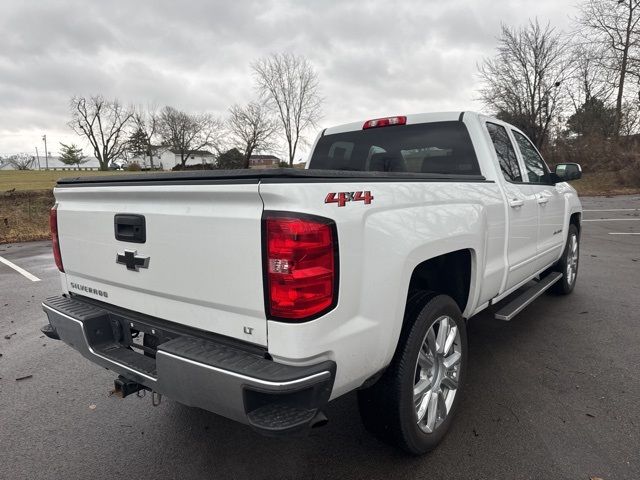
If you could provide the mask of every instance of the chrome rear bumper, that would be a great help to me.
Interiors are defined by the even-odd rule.
[[[164,323],[154,326],[154,320],[149,317],[141,320],[139,314],[131,313],[131,317],[119,310],[112,310],[106,305],[96,305],[74,297],[52,297],[43,302],[43,308],[56,335],[91,361],[147,388],[187,405],[201,408],[249,425],[265,433],[284,433],[310,426],[330,397],[335,375],[335,362],[327,361],[313,365],[300,367],[276,363],[257,352],[217,340],[173,331]],[[139,353],[132,348],[131,331],[162,332],[162,338],[155,351],[155,357]]]

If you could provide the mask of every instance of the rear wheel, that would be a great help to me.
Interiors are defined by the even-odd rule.
[[[579,235],[577,227],[570,223],[567,240],[567,242],[561,258],[551,270],[561,272],[564,276],[551,287],[551,292],[561,295],[566,295],[572,292],[576,284],[579,262]]]
[[[379,381],[371,387],[357,392],[361,416],[366,428],[379,437],[413,454],[422,454],[436,447],[448,430],[460,399],[467,353],[466,327],[457,304],[449,296],[418,291],[408,303],[405,325],[394,359]]]

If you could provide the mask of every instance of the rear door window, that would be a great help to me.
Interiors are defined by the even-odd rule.
[[[480,175],[480,169],[472,143],[464,122],[437,122],[385,127],[326,135],[320,138],[312,155],[309,165],[311,169],[392,172],[403,172],[472,175]]]
[[[514,130],[512,130],[515,139],[523,159],[528,176],[529,183],[545,184],[549,183],[549,171],[544,161],[530,141],[522,134]]]
[[[486,127],[490,136],[497,155],[502,173],[505,179],[511,182],[518,183],[522,183],[522,176],[515,150],[506,130],[503,126],[493,123],[487,122]]]

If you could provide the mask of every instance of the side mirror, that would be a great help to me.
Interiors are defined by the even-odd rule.
[[[582,175],[582,171],[580,165],[576,163],[563,163],[556,165],[554,173],[556,181],[556,183],[561,182],[565,182],[580,179]]]

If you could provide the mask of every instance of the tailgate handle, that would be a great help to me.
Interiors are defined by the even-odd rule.
[[[146,223],[144,215],[128,214],[116,214],[114,218],[114,227],[116,240],[134,243],[146,243]]]

